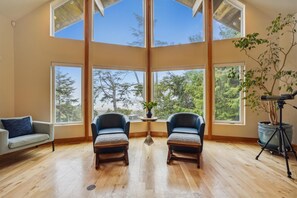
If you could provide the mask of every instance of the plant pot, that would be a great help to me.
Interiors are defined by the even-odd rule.
[[[147,117],[147,118],[151,118],[152,116],[151,110],[148,110],[147,115],[146,113]]]
[[[258,143],[262,146],[264,146],[275,131],[279,126],[280,125],[271,125],[270,122],[259,122],[258,125],[258,131],[259,141]],[[280,134],[277,132],[274,136],[269,143],[266,148],[270,150],[276,150],[277,152],[279,145],[279,138]],[[283,123],[283,126],[290,142],[291,144],[292,140],[292,133],[293,133],[292,129],[292,125]],[[285,147],[289,149],[289,145],[285,137]]]

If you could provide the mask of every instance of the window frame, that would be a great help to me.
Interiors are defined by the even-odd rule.
[[[213,106],[212,119],[214,124],[218,124],[233,125],[235,124],[240,125],[245,125],[246,112],[245,111],[245,100],[243,100],[244,95],[245,95],[243,91],[240,91],[240,100],[239,117],[239,121],[223,120],[216,120],[215,115],[215,110],[216,112],[215,106],[216,108],[215,100],[216,96],[215,98],[215,68],[230,67],[240,66],[239,67],[239,72],[240,76],[239,79],[243,79],[243,72],[245,68],[245,63],[243,62],[239,62],[237,63],[219,63],[213,64],[213,94]]]
[[[127,71],[134,71],[143,72],[144,74],[143,82],[144,94],[145,102],[147,97],[146,93],[147,85],[146,87],[147,82],[146,75],[146,70],[144,69],[132,67],[127,66],[129,67],[110,66],[102,66],[94,65],[92,66],[91,79],[91,99],[93,102],[94,94],[94,88],[93,90],[94,84],[94,78],[93,71],[94,69],[105,70],[110,70]],[[92,121],[95,117],[94,116],[94,105],[90,105],[92,106],[91,109],[92,113],[91,111]],[[130,120],[130,122],[137,122],[142,120],[140,119],[136,119],[138,120]]]
[[[151,71],[152,75],[151,76],[151,89],[152,101],[154,101],[154,96],[155,98],[154,91],[155,87],[154,86],[154,74],[155,72],[180,71],[200,70],[203,70],[203,86],[204,84],[203,91],[203,117],[206,117],[207,112],[206,109],[206,72],[206,66],[204,65],[191,65],[189,66],[176,66],[166,67],[158,69],[155,69]],[[167,120],[165,119],[158,119],[157,123],[158,122],[164,122]],[[152,111],[153,111],[154,114],[154,108]],[[157,114],[156,116],[158,116]]]
[[[51,112],[51,122],[56,126],[76,125],[83,125],[84,123],[84,69],[83,64],[71,63],[52,62],[51,67]],[[56,122],[56,90],[55,92],[56,87],[55,83],[56,73],[56,67],[61,67],[80,68],[81,70],[81,115],[81,121],[63,122]]]
[[[239,38],[247,36],[246,35],[246,27],[245,23],[246,25],[245,14],[245,4],[240,2],[241,1],[235,0],[222,0],[225,1],[233,6],[239,10],[241,10],[241,26],[240,30],[241,30],[240,34],[241,34]],[[236,39],[238,38],[224,38],[226,39],[222,38],[224,39],[213,39],[213,41],[220,41],[225,40]],[[212,24],[214,20],[213,15],[215,13],[212,13]],[[214,31],[213,29],[212,31],[212,38],[214,34],[214,32],[213,31]],[[213,1],[215,0],[212,0],[212,9],[213,7]],[[212,12],[214,12],[213,10]]]

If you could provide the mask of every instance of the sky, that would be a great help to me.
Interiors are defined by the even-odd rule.
[[[153,36],[153,40],[165,41],[165,42],[177,44],[185,44],[190,42],[189,37],[197,34],[204,37],[203,22],[204,21],[202,13],[197,13],[195,17],[192,16],[192,9],[181,4],[173,0],[154,0],[153,16],[154,20]],[[94,28],[93,36],[95,42],[99,42],[123,45],[128,45],[135,40],[131,30],[133,28],[138,28],[138,23],[135,17],[135,14],[143,17],[144,13],[143,4],[143,0],[123,0],[116,4],[106,8],[104,12],[104,17],[98,12],[94,14]],[[82,40],[84,39],[84,27],[83,20],[82,20],[74,24],[55,33],[55,37]],[[219,26],[219,22],[214,22],[214,38],[218,38]],[[139,30],[143,31],[145,27],[141,26]]]

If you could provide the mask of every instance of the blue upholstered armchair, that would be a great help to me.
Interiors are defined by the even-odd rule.
[[[129,138],[130,123],[129,119],[125,115],[118,113],[107,113],[95,117],[91,125],[92,131],[93,143],[95,143],[97,136],[101,135],[114,134],[122,134],[122,133],[126,134],[127,138]],[[94,151],[96,154],[96,150],[94,147]]]
[[[201,149],[200,152],[202,152],[203,148],[204,131],[205,127],[205,122],[203,117],[193,113],[177,113],[170,116],[167,121],[167,126],[168,138],[172,133],[191,134],[196,134],[200,136],[201,145]]]

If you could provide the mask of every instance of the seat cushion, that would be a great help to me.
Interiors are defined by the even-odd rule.
[[[107,129],[103,129],[99,130],[98,134],[100,135],[107,134],[113,134],[120,133],[124,133],[124,130],[121,128],[105,128]]]
[[[9,119],[2,119],[1,121],[5,129],[9,131],[9,138],[12,138],[25,135],[32,134],[33,132],[33,130],[32,125],[30,117],[23,117],[25,118]]]
[[[39,133],[37,134],[33,134],[25,135],[13,138],[10,138],[8,141],[8,147],[11,149],[20,147],[25,146],[32,144],[33,144],[44,141],[49,140],[49,135],[47,134],[43,134]]]
[[[115,147],[124,145],[128,145],[129,141],[127,136],[123,133],[119,133],[115,134],[110,134],[98,135],[94,143],[94,147],[103,147],[101,148],[108,147]]]
[[[172,133],[168,138],[167,144],[172,145],[190,146],[200,146],[201,144],[200,136],[199,135],[191,134],[176,133]]]
[[[174,128],[172,132],[175,133],[183,133],[194,134],[198,134],[198,130],[196,128],[184,127],[178,127]]]

